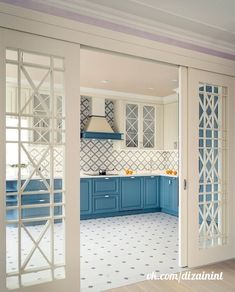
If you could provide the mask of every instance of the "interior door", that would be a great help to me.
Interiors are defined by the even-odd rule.
[[[231,216],[232,212],[231,207],[232,203],[231,199],[231,171],[234,158],[232,152],[232,144],[231,144],[233,133],[231,109],[234,107],[234,78],[195,69],[189,69],[188,78],[188,188],[188,266],[190,267],[208,264],[208,263],[220,261],[233,257],[232,249]]]
[[[79,264],[80,260],[79,251],[79,220],[80,216],[79,197],[79,148],[80,132],[79,117],[80,113],[79,106],[79,45],[72,44],[61,41],[4,29],[0,29],[0,106],[1,112],[0,119],[0,155],[1,159],[0,180],[0,278],[0,292],[12,290],[33,292],[44,291],[79,291]]]

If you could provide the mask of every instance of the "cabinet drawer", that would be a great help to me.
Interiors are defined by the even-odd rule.
[[[39,204],[49,204],[50,202],[50,197],[49,193],[47,194],[38,194],[26,195],[22,195],[21,199],[22,203],[22,205]],[[58,203],[62,202],[62,193],[55,193],[54,196],[54,203]]]
[[[36,208],[25,208],[21,210],[21,215],[23,219],[36,218],[46,217],[50,216],[51,212],[50,207],[40,207]],[[54,216],[58,216],[62,215],[62,206],[55,206],[54,209]]]
[[[110,194],[118,194],[119,192],[119,180],[118,178],[114,178],[106,177],[104,178],[94,179],[93,184],[93,195],[98,195],[105,194],[103,195]]]
[[[119,196],[117,195],[104,195],[102,196],[97,196],[93,198],[93,212],[96,213],[104,213],[115,212],[119,210],[118,201]]]
[[[32,195],[22,195],[21,199],[22,205],[37,204],[49,204],[50,202],[50,198],[49,194],[34,194]]]
[[[17,192],[17,181],[15,180],[11,180],[13,181],[6,181],[6,192]]]

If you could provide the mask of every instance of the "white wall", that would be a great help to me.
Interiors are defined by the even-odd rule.
[[[178,149],[178,127],[179,122],[178,105],[178,101],[176,102],[168,103],[164,105],[164,150],[177,149]]]

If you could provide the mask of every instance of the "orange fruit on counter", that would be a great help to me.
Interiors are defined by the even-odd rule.
[[[173,172],[173,175],[177,175],[177,171],[175,169]]]
[[[126,175],[132,175],[133,174],[133,170],[129,169],[124,169]]]

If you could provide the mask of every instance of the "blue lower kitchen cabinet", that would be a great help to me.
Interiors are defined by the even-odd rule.
[[[12,193],[16,193],[17,191],[17,181],[15,180],[9,180],[7,181],[6,182],[6,194],[7,192],[6,201],[6,206],[9,207],[15,207],[19,204],[18,203],[17,195],[12,195]],[[6,211],[6,219],[9,220],[16,220],[18,217],[18,210],[16,209],[11,209]]]
[[[105,195],[110,194],[114,195],[114,194],[118,195],[119,193],[119,178],[115,177],[116,178],[110,177],[105,177],[101,178],[94,178],[93,181],[93,195]]]
[[[35,223],[29,222],[30,225],[43,223],[45,220],[41,221],[41,217],[49,217],[51,214],[51,208],[46,204],[50,204],[50,192],[46,193],[48,190],[46,185],[42,179],[31,179],[27,185],[21,198],[22,206],[25,206],[25,208],[22,208],[21,215],[23,219],[38,218],[39,221],[35,221]],[[62,179],[54,179],[54,190],[58,191],[62,189]],[[62,203],[62,192],[55,192],[54,195],[54,203]],[[62,206],[54,206],[54,216],[58,216],[62,215]],[[47,183],[50,187],[50,181],[48,178]],[[27,205],[31,205],[33,207],[26,208]],[[56,219],[56,222],[60,222],[60,219]],[[23,185],[25,181],[23,180],[21,184]],[[45,193],[39,193],[44,190]],[[31,194],[31,192],[39,192]],[[28,192],[29,194],[26,194]]]
[[[120,210],[124,211],[133,210],[143,209],[143,177],[140,177],[133,176],[129,177],[122,177],[121,180],[121,189]]]
[[[92,210],[92,179],[80,179],[80,213],[81,219],[83,215],[87,215],[91,214]]]
[[[177,216],[178,216],[179,195],[178,184],[178,179],[179,178],[175,177],[162,176],[160,179],[160,207],[162,212]]]
[[[160,208],[159,201],[159,179],[161,179],[157,176],[146,176],[148,177],[144,177],[144,209],[151,209]]]
[[[42,217],[46,217],[50,216],[51,210],[50,206],[47,205],[50,204],[50,195],[46,186],[42,179],[32,179],[27,184],[21,197],[21,219],[29,219],[29,221],[24,223],[26,225],[34,225],[39,224],[45,221]],[[8,196],[12,192],[17,192],[17,180],[10,180],[6,182],[6,189],[7,195],[6,202],[6,206],[18,206],[18,196]],[[54,179],[54,190],[57,191],[54,195],[54,203],[62,203],[62,194],[60,191],[62,188],[62,179]],[[18,220],[18,208],[11,210],[7,211],[7,220]],[[54,206],[54,215],[57,216],[62,215],[62,206]],[[38,218],[37,221],[30,222],[30,219],[34,218]],[[25,180],[21,180],[21,185],[25,184]],[[49,186],[51,181],[47,180]],[[61,219],[56,219],[56,223],[58,221]],[[44,193],[41,192],[44,191]]]
[[[104,177],[102,178],[94,178],[93,181],[93,195],[92,193],[93,213],[95,215],[102,214],[107,215],[108,213],[111,214],[117,213],[119,210],[119,194],[120,182],[119,178],[108,177]]]

